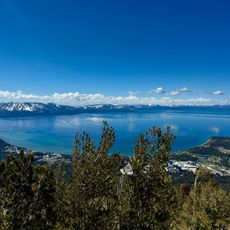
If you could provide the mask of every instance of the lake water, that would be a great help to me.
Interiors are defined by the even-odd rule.
[[[103,121],[108,121],[114,128],[116,132],[116,142],[113,151],[120,151],[124,154],[129,155],[132,153],[133,144],[134,140],[140,132],[154,126],[164,128],[170,124],[172,132],[177,137],[173,147],[174,150],[180,150],[195,146],[203,143],[211,136],[230,136],[230,115],[200,114],[191,114],[172,112],[160,112],[156,113],[124,113],[86,114],[63,116],[42,116],[22,118],[0,118],[0,138],[12,144],[28,148],[37,151],[62,153],[69,154],[72,152],[74,136],[76,132],[86,131],[98,141],[101,131]]]

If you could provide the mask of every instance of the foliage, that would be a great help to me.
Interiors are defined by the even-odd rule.
[[[72,163],[72,167],[68,168],[59,165],[54,169],[47,165],[37,166],[33,164],[35,156],[22,152],[16,157],[11,155],[5,160],[0,163],[0,229],[14,230],[27,229],[66,229],[92,230],[103,229],[139,230],[144,229],[148,230],[161,229],[226,229],[229,223],[230,197],[229,192],[221,189],[214,181],[214,177],[204,168],[198,168],[196,175],[190,176],[194,181],[194,185],[183,183],[176,188],[167,169],[167,164],[171,157],[170,152],[175,137],[171,134],[169,127],[164,134],[161,129],[153,128],[143,133],[135,140],[133,155],[130,159],[124,158],[117,153],[111,154],[111,149],[115,141],[115,133],[113,128],[105,122],[98,147],[86,132],[76,135]],[[128,172],[123,169],[128,165],[132,169]]]
[[[53,171],[47,166],[43,166],[37,167],[33,166],[33,155],[25,155],[22,150],[17,160],[14,156],[10,156],[0,164],[0,195],[1,199],[0,203],[1,207],[1,223],[4,229],[51,229],[55,220],[55,202],[54,197],[55,191],[55,187]]]
[[[115,157],[109,157],[109,150],[113,145],[115,138],[114,130],[105,122],[100,141],[99,148],[95,147],[94,143],[87,133],[83,133],[82,135],[77,135],[75,139],[75,146],[73,156],[73,177],[71,183],[69,184],[68,197],[70,219],[68,226],[70,228],[93,229],[108,229],[114,227],[116,219],[115,215],[117,200],[117,190],[119,166]]]
[[[125,177],[122,188],[120,197],[122,197],[122,210],[123,212],[121,224],[122,228],[129,229],[167,229],[169,228],[174,206],[174,191],[171,179],[166,169],[169,158],[169,154],[171,146],[174,140],[174,136],[170,134],[170,130],[168,128],[166,133],[162,134],[161,130],[153,128],[149,130],[144,134],[141,134],[139,138],[135,142],[133,159],[131,163],[133,171],[133,175]]]
[[[202,229],[206,230],[219,229],[227,229],[230,223],[230,212],[229,214],[230,206],[230,193],[221,189],[212,181],[207,182],[200,182],[197,186],[193,188],[183,204],[180,212],[178,216],[178,224],[176,229]]]

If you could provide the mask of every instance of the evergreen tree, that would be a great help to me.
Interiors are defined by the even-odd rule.
[[[31,229],[36,229],[40,230],[45,229],[43,230],[52,229],[55,225],[57,220],[56,205],[56,196],[55,198],[56,190],[54,172],[48,165],[43,165],[45,166],[38,166],[34,167],[34,174],[32,188],[33,194],[33,198],[30,209],[30,222],[29,224]]]
[[[18,159],[12,156],[7,157],[7,159],[0,164],[0,194],[1,220],[3,229],[17,230],[24,229],[51,229],[55,221],[54,183],[54,178],[51,169],[47,166],[42,166],[34,167],[33,162],[34,158],[32,154],[25,155],[22,150]]]
[[[55,193],[56,204],[57,224],[55,228],[56,229],[60,230],[69,229],[71,218],[70,206],[69,201],[70,201],[69,196],[71,196],[70,191],[70,185],[69,183],[70,179],[66,174],[66,169],[62,167],[63,166],[59,164],[55,169],[54,172],[56,183],[55,181],[56,187],[56,195]]]
[[[114,158],[109,157],[109,151],[113,145],[115,140],[114,130],[105,122],[100,141],[98,149],[87,133],[83,133],[83,135],[76,136],[75,143],[75,147],[73,157],[73,179],[70,188],[70,197],[71,214],[72,218],[70,227],[82,229],[110,229],[114,227],[116,221],[115,214],[117,199],[117,185],[118,177],[117,172],[120,170],[113,170],[116,166]]]
[[[228,229],[230,222],[230,196],[229,192],[223,190],[217,186],[213,180],[209,180],[209,181],[197,183],[195,187],[191,191],[189,195],[186,199],[179,214],[176,226],[175,224],[175,229],[187,229],[196,230],[196,229],[203,230]]]
[[[167,229],[169,228],[172,215],[174,201],[174,191],[171,179],[166,169],[171,147],[174,140],[174,136],[170,134],[169,127],[164,135],[160,129],[149,129],[145,134],[141,134],[138,140],[136,140],[134,148],[134,156],[131,162],[133,173],[131,176],[126,176],[122,190],[123,197],[121,194],[124,209],[121,224],[121,226],[127,229]]]
[[[27,229],[29,224],[30,220],[29,212],[33,198],[33,192],[32,188],[33,180],[33,164],[32,166],[33,159],[32,155],[25,156],[23,152],[21,152],[18,159],[12,156],[7,157],[7,159],[1,163],[0,182],[1,209],[3,210],[2,215],[3,223],[6,229]]]

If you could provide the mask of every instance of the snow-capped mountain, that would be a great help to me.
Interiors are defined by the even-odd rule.
[[[70,106],[58,105],[50,103],[47,104],[43,103],[39,103],[19,102],[10,102],[8,103],[0,103],[0,116],[20,116],[35,115],[39,115],[43,114],[44,115],[67,114],[71,114],[75,113],[75,107]]]
[[[0,106],[1,110],[4,111],[12,112],[19,111],[25,111],[32,112],[43,109],[46,107],[44,104],[40,103],[15,103],[12,102],[8,103],[1,103]]]
[[[24,116],[47,115],[67,115],[83,113],[97,113],[120,112],[137,112],[141,113],[143,112],[152,113],[161,111],[162,112],[170,112],[191,113],[214,114],[230,114],[230,106],[175,106],[167,107],[169,106],[149,105],[109,105],[111,104],[105,105],[93,105],[77,106],[59,105],[51,103],[46,104],[44,103],[19,102],[9,102],[7,103],[0,103],[0,117],[9,117]]]
[[[140,109],[145,109],[149,106],[141,105],[143,106],[131,105],[92,105],[78,106],[74,107],[74,106],[59,105],[51,103],[45,104],[46,103],[41,103],[19,102],[9,102],[7,103],[0,103],[0,115],[1,117],[12,116],[19,116],[42,115],[50,115],[71,114],[86,113],[109,112],[131,112],[136,111]]]

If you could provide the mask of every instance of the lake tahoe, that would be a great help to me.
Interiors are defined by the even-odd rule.
[[[205,230],[213,230],[230,229],[230,41],[230,0],[196,1],[174,1],[170,0],[158,1],[107,1],[82,1],[0,0],[0,208],[0,230],[67,230],[72,229],[85,230],[89,229],[102,230],[150,230],[163,229],[184,230],[188,229]]]
[[[30,149],[34,151],[49,152],[68,154],[72,153],[75,134],[87,131],[94,139],[97,145],[104,121],[106,121],[115,129],[116,137],[115,145],[111,152],[120,152],[126,155],[131,155],[135,138],[137,138],[140,132],[143,132],[149,128],[154,127],[159,127],[164,130],[167,126],[171,126],[171,132],[177,137],[173,146],[173,151],[182,150],[202,144],[211,136],[230,136],[230,116],[228,113],[224,115],[211,113],[209,114],[195,113],[189,114],[184,111],[183,113],[175,112],[162,111],[154,113],[111,113],[89,114],[50,116],[39,116],[19,118],[0,118],[0,138],[12,144]]]

